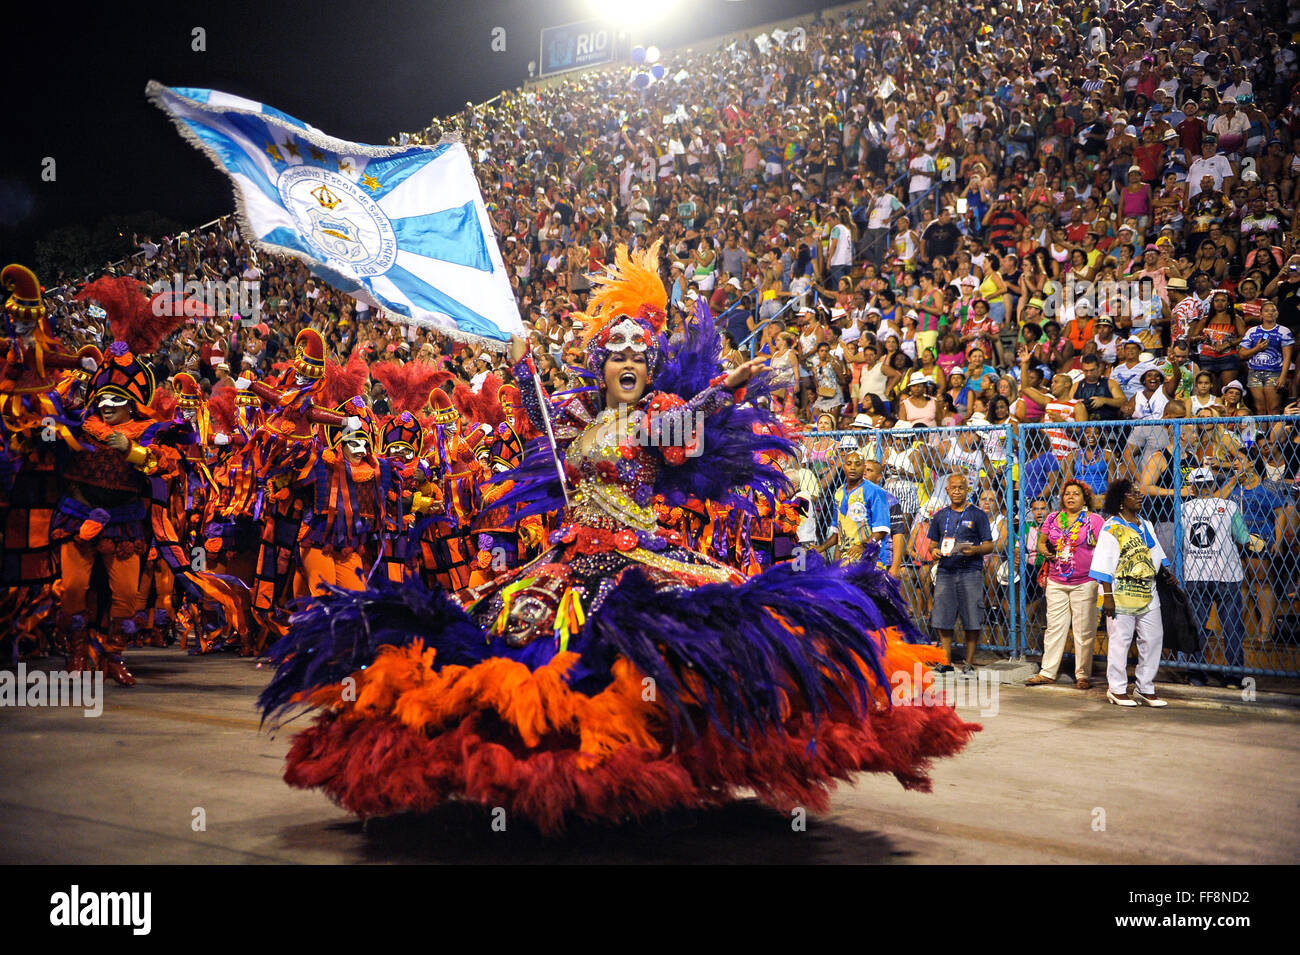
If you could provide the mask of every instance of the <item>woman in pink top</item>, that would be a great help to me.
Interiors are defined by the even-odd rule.
[[[950,330],[946,331],[940,341],[937,362],[945,374],[950,374],[952,369],[965,364],[965,354],[962,346],[956,335]]]
[[[1152,206],[1153,192],[1151,186],[1142,180],[1142,172],[1141,167],[1134,165],[1129,167],[1127,174],[1127,183],[1121,192],[1120,205],[1123,219],[1135,218],[1137,221],[1139,233],[1145,233],[1149,225]]]
[[[939,423],[940,410],[937,399],[926,395],[926,385],[935,383],[928,376],[921,374],[913,374],[910,379],[907,393],[899,400],[899,419],[909,421],[919,427],[936,427]]]
[[[1089,575],[1094,550],[1104,521],[1101,515],[1091,512],[1086,503],[1092,499],[1092,489],[1079,479],[1069,479],[1064,482],[1061,493],[1061,510],[1049,515],[1038,538],[1038,553],[1047,558],[1046,607],[1046,628],[1041,672],[1025,683],[1030,686],[1055,683],[1067,636],[1072,630],[1075,647],[1076,688],[1090,689],[1093,650],[1098,620],[1097,583]]]

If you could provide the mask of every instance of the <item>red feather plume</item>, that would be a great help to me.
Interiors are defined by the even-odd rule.
[[[208,403],[211,420],[216,431],[229,435],[235,433],[238,428],[238,416],[236,402],[236,388],[227,381],[214,388]]]
[[[373,378],[381,384],[387,393],[390,409],[394,415],[406,411],[417,415],[428,403],[428,396],[440,371],[435,365],[418,362],[398,363],[394,361],[385,361],[373,364],[370,370]]]
[[[452,403],[464,418],[473,423],[482,423],[478,417],[479,409],[477,405],[477,397],[464,381],[457,380],[451,395]]]
[[[184,325],[186,320],[184,313],[155,315],[139,281],[131,276],[103,277],[85,286],[74,297],[80,301],[96,301],[105,309],[115,338],[125,342],[132,353],[138,356],[147,356],[156,352],[168,336]]]
[[[358,349],[354,349],[345,365],[341,365],[328,358],[326,362],[325,382],[323,396],[324,403],[331,408],[337,407],[352,397],[363,394],[363,388],[369,376],[369,367]]]
[[[176,415],[179,405],[178,400],[170,388],[157,388],[148,407],[154,418],[160,421],[172,420]]]
[[[475,420],[481,423],[490,424],[495,430],[504,420],[504,414],[499,403],[498,394],[502,384],[501,378],[494,374],[488,374],[485,378],[476,397],[477,415]]]

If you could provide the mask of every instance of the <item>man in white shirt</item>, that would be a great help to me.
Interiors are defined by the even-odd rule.
[[[894,217],[905,210],[905,206],[891,193],[886,190],[873,200],[867,226],[867,245],[865,257],[878,267],[882,265],[891,233],[891,223]]]
[[[1112,368],[1110,377],[1118,384],[1127,399],[1132,399],[1142,389],[1142,377],[1146,371],[1157,370],[1153,364],[1141,361],[1142,342],[1137,338],[1132,336],[1120,345],[1122,360]]]
[[[1207,133],[1202,139],[1202,155],[1191,162],[1187,172],[1188,194],[1189,201],[1200,193],[1202,176],[1213,176],[1215,190],[1222,192],[1230,191],[1231,185],[1235,183],[1236,170],[1228,158],[1217,153],[1217,136]],[[1224,183],[1228,183],[1227,190]]]
[[[1232,80],[1229,85],[1222,90],[1220,94],[1221,100],[1234,103],[1239,96],[1253,96],[1253,85],[1246,75],[1244,68],[1237,66],[1232,68],[1231,75]]]
[[[853,265],[853,247],[852,234],[839,213],[833,213],[828,217],[832,227],[830,233],[830,250],[828,259],[830,276],[830,288],[837,288],[840,279],[848,275]]]
[[[1249,118],[1243,113],[1237,110],[1236,104],[1233,100],[1229,99],[1223,103],[1221,111],[1215,118],[1210,128],[1214,135],[1224,142],[1225,148],[1232,152],[1236,152],[1240,150],[1250,126]]]
[[[143,241],[139,241],[137,237],[133,235],[133,238],[138,246],[143,251],[145,262],[151,262],[155,258],[159,250],[158,245],[152,242],[149,236],[146,236]]]
[[[631,188],[631,200],[628,213],[628,219],[634,231],[639,233],[644,227],[645,222],[650,213],[650,203],[642,194],[641,185],[633,184]]]
[[[1099,18],[1094,18],[1088,35],[1087,46],[1088,51],[1094,56],[1108,51],[1108,37],[1103,21]]]
[[[909,170],[911,175],[909,183],[909,205],[919,196],[932,188],[933,176],[936,171],[936,162],[933,156],[927,151],[923,150],[910,161]]]
[[[1211,468],[1201,467],[1192,472],[1188,479],[1197,496],[1182,505],[1183,551],[1183,576],[1192,611],[1206,632],[1211,610],[1217,606],[1225,661],[1230,668],[1244,666],[1244,619],[1241,586],[1244,574],[1238,546],[1252,544],[1237,502],[1215,495],[1216,478]],[[1201,653],[1192,655],[1193,662],[1205,662]],[[1193,682],[1204,683],[1204,677],[1192,676]]]

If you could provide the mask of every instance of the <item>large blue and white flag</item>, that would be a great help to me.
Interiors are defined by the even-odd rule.
[[[203,152],[233,180],[241,231],[265,250],[303,258],[315,274],[358,299],[463,339],[507,340],[512,333],[523,335],[519,312],[468,153],[463,145],[375,147],[338,140],[272,107],[215,90],[167,87],[150,81],[145,95],[171,117],[184,137]]]

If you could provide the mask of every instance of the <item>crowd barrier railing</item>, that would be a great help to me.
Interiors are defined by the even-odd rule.
[[[904,545],[898,580],[920,630],[933,640],[938,636],[929,624],[933,590],[932,567],[918,558],[930,515],[946,504],[945,478],[956,471],[967,475],[972,501],[987,513],[998,546],[987,558],[982,647],[1018,659],[1041,657],[1046,626],[1046,594],[1036,542],[1045,517],[1060,510],[1060,489],[1067,477],[1082,480],[1093,493],[1088,507],[1100,513],[1108,484],[1126,477],[1144,490],[1143,516],[1150,522],[1200,626],[1200,651],[1187,654],[1174,652],[1166,638],[1163,666],[1187,674],[1300,677],[1300,484],[1286,480],[1300,457],[1300,416],[1211,417],[1174,420],[1065,422],[976,427],[810,432],[801,440],[797,484],[813,501],[803,544],[823,545],[838,526],[837,498],[843,483],[843,457],[854,449],[882,465],[881,483],[898,503]],[[1107,649],[1105,620],[1099,616],[1095,655],[1104,658]]]
[[[972,502],[986,509],[998,547],[986,557],[982,649],[1014,655],[1017,645],[1017,603],[1014,597],[1015,540],[1005,518],[1012,512],[1011,428],[1001,426],[812,432],[803,437],[796,485],[811,497],[812,526],[807,526],[805,544],[823,545],[839,526],[838,494],[843,486],[843,458],[851,451],[860,451],[866,460],[882,462],[881,484],[897,504],[896,518],[900,520],[902,554],[898,569],[898,582],[919,629],[934,641],[939,635],[930,623],[936,565],[919,559],[932,515],[948,503],[946,484],[948,474],[966,474]],[[837,548],[826,553],[829,559],[838,559]],[[955,635],[959,641],[965,638],[960,627]],[[891,529],[891,547],[897,544]]]
[[[1108,482],[1127,477],[1144,491],[1142,516],[1151,522],[1172,571],[1188,597],[1201,631],[1201,651],[1188,654],[1173,653],[1165,639],[1164,663],[1172,669],[1240,675],[1300,677],[1300,487],[1286,480],[1300,451],[1300,417],[1268,416],[1203,418],[1022,424],[1017,430],[1014,455],[1019,487],[1015,513],[1017,525],[1036,530],[1033,502],[1042,497],[1049,513],[1059,510],[1061,484],[1069,477],[1081,479],[1094,491],[1091,506],[1100,510]],[[1044,591],[1037,583],[1031,555],[1021,555],[1018,618],[1023,621],[1021,653],[1041,653],[1045,623]],[[1099,622],[1098,655],[1106,653],[1105,620]]]

